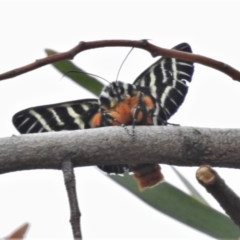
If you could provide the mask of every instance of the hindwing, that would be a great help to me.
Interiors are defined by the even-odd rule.
[[[30,108],[21,111],[17,113],[13,116],[13,123],[20,133],[24,134],[27,133],[36,133],[53,131],[70,130],[83,129],[90,128],[90,122],[93,116],[98,112],[99,108],[98,99],[86,99],[84,100],[80,100],[49,105],[42,106]]]
[[[166,57],[161,58],[152,65],[138,76],[134,83],[138,88],[141,91],[152,96],[155,99],[157,107],[155,114],[157,116],[158,124],[160,125],[168,120],[177,110],[184,100],[188,90],[188,86],[187,83],[190,82],[194,71],[193,63],[185,61]],[[186,43],[181,43],[172,49],[191,53],[192,51],[190,46]]]

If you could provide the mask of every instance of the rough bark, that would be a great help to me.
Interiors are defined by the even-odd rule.
[[[155,162],[173,165],[186,166],[197,166],[205,164],[221,167],[240,168],[240,129],[216,129],[185,127],[166,126],[140,126],[135,129],[135,141],[124,127],[108,127],[95,129],[46,133],[40,134],[33,134],[0,138],[0,173],[5,173],[19,170],[36,169],[61,169],[63,160],[71,159],[74,167],[83,166],[94,165],[128,163],[150,163]],[[132,126],[128,126],[130,131]]]

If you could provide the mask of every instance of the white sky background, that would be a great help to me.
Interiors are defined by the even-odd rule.
[[[110,39],[151,39],[153,43],[163,47],[170,48],[181,42],[189,42],[194,52],[220,60],[239,69],[240,36],[238,31],[240,19],[239,11],[240,5],[237,1],[134,1],[86,1],[39,1],[24,2],[20,1],[0,2],[0,21],[1,27],[0,50],[0,73],[18,67],[45,56],[44,49],[51,48],[60,51],[66,51],[73,47],[80,41]],[[172,238],[195,239],[212,239],[157,212],[108,179],[93,166],[75,169],[80,208],[82,213],[82,230],[84,239],[162,239]],[[0,236],[5,236],[24,222],[28,222],[32,225],[26,239],[48,238],[71,239],[72,235],[69,223],[69,209],[61,171],[36,170],[5,174],[0,176]],[[240,116],[238,105],[240,98],[240,83],[234,82],[227,76],[215,70],[196,64],[193,80],[186,100],[171,122],[189,126],[210,127],[231,127],[238,128],[240,124]],[[0,107],[1,111],[0,132],[1,137],[17,134],[11,123],[11,116],[22,108],[90,97],[93,97],[62,76],[50,66],[48,66],[12,79],[0,82]],[[129,49],[107,48],[83,52],[75,58],[74,62],[89,72],[96,74],[111,81],[115,80],[118,69]],[[135,49],[123,67],[119,79],[130,83],[155,60],[146,52]],[[240,193],[238,174],[237,170],[220,169],[219,172],[236,192]],[[220,209],[218,205],[195,181],[195,168],[179,168],[216,209]],[[168,166],[162,166],[166,180],[186,191],[181,183]]]

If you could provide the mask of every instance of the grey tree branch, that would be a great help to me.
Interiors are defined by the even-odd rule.
[[[129,134],[126,134],[126,128],[114,126],[95,129],[46,133],[42,134],[33,134],[9,137],[0,139],[0,173],[5,173],[19,170],[36,169],[62,169],[62,163],[67,159],[71,159],[74,167],[83,166],[108,164],[141,163],[151,163],[155,162],[183,166],[197,166],[205,164],[213,166],[236,168],[240,168],[240,129],[216,129],[185,127],[169,126],[138,126],[135,131],[136,137],[134,142]]]

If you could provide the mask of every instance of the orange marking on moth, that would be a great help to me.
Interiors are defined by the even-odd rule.
[[[147,96],[144,97],[144,102],[148,109],[149,110],[155,109],[155,104],[152,99],[151,97]]]
[[[145,105],[147,109],[147,111],[153,110],[154,111],[156,107],[154,102],[153,101],[151,97],[147,96],[145,96],[143,100]],[[130,105],[132,106],[131,110],[132,114],[132,116],[136,116],[135,115],[136,108],[139,102],[139,100],[136,104],[135,99],[131,98],[133,99],[130,99]],[[141,122],[143,120],[143,116],[144,116],[143,112],[139,111],[136,117],[136,122]],[[152,116],[147,116],[147,122],[146,120],[145,125],[153,125],[153,120]],[[139,97],[136,98],[139,99]]]
[[[125,102],[121,102],[118,104],[113,108],[108,111],[105,112],[108,112],[116,121],[113,122],[114,125],[119,125],[123,124],[128,125],[132,123],[132,119],[131,108],[128,103],[127,101],[123,101]]]
[[[95,114],[95,115],[91,121],[90,124],[92,128],[100,127],[102,122],[102,117],[100,113],[99,113]]]
[[[124,101],[119,103],[113,108],[105,110],[105,113],[111,115],[113,119],[111,125],[116,126],[118,126],[122,124],[128,125],[132,123],[133,117],[131,111],[131,109],[128,103]],[[102,122],[102,117],[101,113],[97,113],[93,118],[91,122],[91,126],[94,127],[100,127]]]
[[[147,109],[150,110],[155,110],[156,107],[154,102],[153,101],[151,97],[147,96],[145,96],[144,99],[145,106],[147,106]],[[147,116],[147,123],[145,124],[149,125],[153,125],[153,120],[152,116]]]

